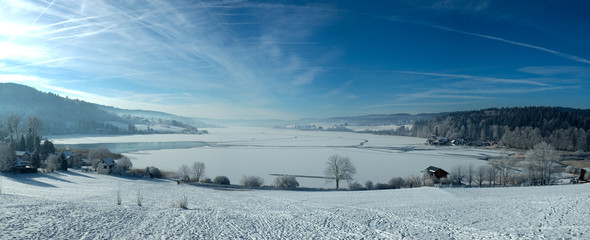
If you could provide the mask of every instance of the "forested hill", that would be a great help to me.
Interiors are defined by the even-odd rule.
[[[525,107],[523,108],[495,108],[483,110],[451,113],[425,121],[417,121],[412,130],[413,134],[418,137],[428,137],[432,135],[444,136],[450,139],[483,140],[490,140],[499,141],[506,146],[525,149],[532,148],[535,144],[544,141],[553,145],[556,149],[573,151],[578,150],[590,151],[590,110],[549,107]]]
[[[192,128],[193,122],[185,122],[186,118],[178,117],[174,115],[157,112],[151,112],[136,110],[127,110],[90,103],[81,100],[65,98],[52,93],[39,91],[31,87],[12,83],[0,83],[0,136],[8,135],[3,122],[10,114],[21,118],[21,127],[25,125],[26,118],[30,116],[37,116],[43,123],[42,134],[58,135],[63,134],[86,133],[98,134],[139,133],[134,124],[175,126],[181,129]],[[24,134],[25,129],[19,131]]]
[[[27,116],[35,116],[42,120],[45,133],[54,134],[84,133],[93,132],[97,130],[108,130],[109,125],[105,127],[105,123],[112,122],[125,122],[121,117],[98,108],[98,105],[79,100],[75,100],[61,97],[55,94],[42,92],[27,86],[11,83],[0,83],[0,119],[4,119],[11,114],[21,117],[23,122]]]

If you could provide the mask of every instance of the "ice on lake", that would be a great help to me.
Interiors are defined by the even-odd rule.
[[[487,164],[486,158],[500,154],[498,150],[446,146],[442,147],[427,146],[422,138],[374,135],[344,132],[305,131],[263,128],[213,128],[208,130],[210,134],[203,135],[169,134],[118,136],[73,136],[53,137],[52,139],[56,145],[75,147],[79,144],[92,144],[92,146],[114,146],[134,143],[140,146],[123,153],[132,159],[135,168],[154,166],[167,171],[175,171],[183,164],[189,165],[196,161],[206,163],[206,176],[210,178],[221,175],[229,177],[232,183],[238,183],[243,176],[259,176],[265,179],[265,184],[272,184],[275,177],[269,174],[285,174],[315,176],[323,176],[326,161],[330,155],[337,154],[349,157],[357,169],[355,180],[362,184],[369,180],[384,183],[393,177],[419,176],[422,170],[429,166],[436,166],[448,170],[459,164],[465,165],[472,164],[476,167]],[[334,183],[327,183],[321,179],[298,178],[299,183],[306,187],[333,187]],[[160,146],[175,146],[169,149]],[[159,146],[154,148],[149,146]]]

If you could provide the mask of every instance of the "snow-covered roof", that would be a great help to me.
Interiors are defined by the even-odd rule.
[[[424,170],[425,171],[429,171],[427,172],[433,173],[439,170],[443,170],[442,169],[437,167],[431,166],[429,166],[429,167]]]
[[[24,156],[25,154],[29,154],[29,155],[31,154],[27,151],[15,151],[15,155],[18,157]]]
[[[109,166],[113,166],[115,165],[115,161],[111,158],[105,158],[101,160],[105,163],[105,164]]]

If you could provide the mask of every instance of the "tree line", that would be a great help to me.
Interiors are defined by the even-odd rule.
[[[545,142],[560,150],[575,151],[579,150],[590,151],[590,110],[584,110],[549,107],[518,107],[516,108],[494,108],[474,111],[456,112],[423,121],[417,121],[411,130],[411,136],[428,138],[433,135],[454,139],[477,140],[486,141],[490,140],[497,141],[506,146],[521,149],[532,149],[537,143]]]

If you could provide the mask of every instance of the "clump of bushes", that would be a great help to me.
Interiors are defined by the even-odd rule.
[[[364,189],[362,185],[360,183],[356,182],[353,183],[352,182],[349,186],[349,189],[352,190],[360,190]]]
[[[146,167],[145,173],[151,177],[149,178],[160,178],[162,177],[162,173],[161,172],[158,168],[151,166],[150,167]]]
[[[221,185],[230,185],[230,181],[228,177],[224,176],[218,176],[214,178],[213,183]]]
[[[264,181],[261,177],[255,176],[244,176],[241,181],[241,185],[249,187],[261,187]]]
[[[204,178],[200,180],[200,183],[205,183],[209,184],[213,183],[213,180],[209,178]]]
[[[300,186],[299,185],[299,184],[295,177],[291,176],[279,176],[275,179],[274,183],[275,187],[287,189],[294,189]]]

